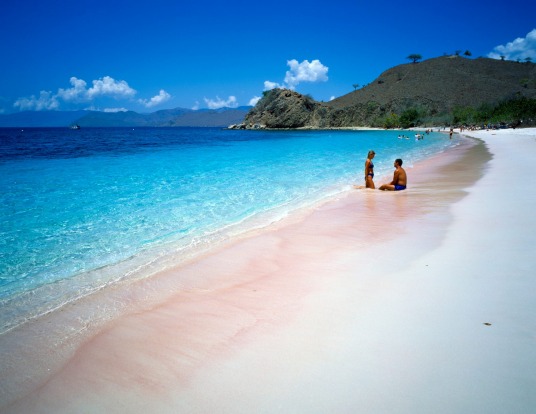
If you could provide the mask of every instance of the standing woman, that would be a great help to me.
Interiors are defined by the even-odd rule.
[[[374,165],[372,161],[375,155],[374,151],[370,150],[368,153],[367,159],[365,163],[365,178],[366,188],[376,189],[373,181],[374,173]]]

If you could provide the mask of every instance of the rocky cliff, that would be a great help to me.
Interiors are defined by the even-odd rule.
[[[536,99],[536,64],[494,60],[485,58],[469,59],[457,56],[430,59],[419,63],[411,63],[397,66],[384,72],[373,82],[360,89],[326,103],[319,102],[290,90],[276,89],[267,92],[254,108],[250,110],[245,119],[245,127],[288,128],[320,128],[366,126],[385,126],[391,117],[398,119],[408,113],[417,114],[420,122],[439,123],[449,123],[452,119],[452,111],[458,107],[478,107],[484,104],[495,105],[503,101],[523,97]]]

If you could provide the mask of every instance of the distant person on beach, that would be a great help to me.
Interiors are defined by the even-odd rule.
[[[394,174],[393,179],[390,184],[383,184],[378,190],[394,191],[398,191],[405,190],[407,185],[407,176],[406,172],[402,167],[403,162],[402,159],[396,159],[394,163],[395,170]]]
[[[449,133],[450,139],[452,139],[453,133],[453,128],[450,128],[450,132]]]
[[[368,188],[375,189],[375,185],[373,181],[374,175],[374,165],[372,161],[375,155],[374,151],[370,150],[368,153],[367,159],[365,162],[365,180],[366,188]]]

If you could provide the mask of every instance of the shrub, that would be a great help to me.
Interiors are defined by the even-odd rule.
[[[402,114],[401,114],[399,122],[400,122],[400,126],[403,128],[408,128],[416,126],[418,124],[419,114],[418,110],[414,108],[413,108],[405,110]]]
[[[454,124],[468,124],[493,123],[501,122],[508,123],[524,119],[532,118],[536,117],[536,99],[532,99],[524,97],[504,101],[494,106],[488,104],[484,104],[477,108],[469,107],[457,107],[453,109],[452,118]]]
[[[383,123],[383,127],[387,129],[395,128],[399,126],[400,122],[399,117],[396,113],[391,113],[384,118]]]

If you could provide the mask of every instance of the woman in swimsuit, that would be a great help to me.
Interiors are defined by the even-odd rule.
[[[376,189],[373,181],[374,173],[374,165],[372,161],[375,155],[375,152],[371,150],[368,153],[367,159],[365,163],[365,178],[366,188]]]

